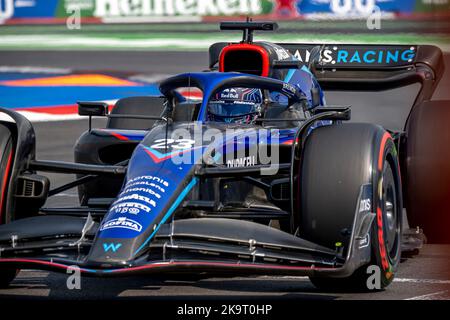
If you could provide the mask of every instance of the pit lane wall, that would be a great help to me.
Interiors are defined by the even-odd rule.
[[[449,16],[450,8],[450,0],[0,0],[0,24],[54,24],[65,23],[68,17],[79,18],[86,23],[96,23],[177,22],[198,22],[207,21],[216,18],[222,19],[226,17],[230,18],[246,16],[283,20],[312,19],[354,19],[364,18],[378,11],[386,17],[395,18],[421,18],[434,17],[438,15]]]

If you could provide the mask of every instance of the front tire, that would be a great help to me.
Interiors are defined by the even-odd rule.
[[[357,268],[352,275],[344,278],[311,278],[314,285],[322,289],[345,290],[367,290],[368,266],[374,265],[380,268],[380,289],[386,287],[391,283],[400,260],[402,215],[402,198],[400,178],[396,148],[391,136],[379,126],[353,123],[328,126],[316,129],[307,139],[301,166],[299,186],[300,200],[298,207],[300,213],[299,222],[300,237],[334,249],[337,242],[341,242],[347,252],[351,232],[361,186],[366,185],[371,189],[371,212],[377,214],[370,230],[371,256],[370,262]]]

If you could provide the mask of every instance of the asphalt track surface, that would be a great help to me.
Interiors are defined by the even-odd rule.
[[[29,270],[22,271],[9,289],[0,290],[0,298],[43,299],[167,299],[185,300],[200,299],[204,300],[224,298],[238,300],[242,298],[251,299],[255,298],[269,301],[275,299],[302,299],[306,300],[363,299],[371,300],[398,299],[450,299],[450,245],[428,244],[421,250],[420,254],[402,262],[395,281],[385,291],[362,293],[355,292],[339,293],[318,291],[305,277],[267,277],[189,280],[166,280],[143,277],[106,279],[81,278],[81,290],[68,290],[66,284],[68,275]],[[68,68],[78,71],[113,71],[125,74],[157,78],[180,72],[201,70],[207,67],[207,54],[191,52],[184,53],[176,52],[163,53],[159,52],[65,52],[29,51],[13,52],[0,52],[0,66],[30,66]],[[66,122],[35,123],[37,138],[37,157],[41,159],[73,161],[72,148],[77,138],[87,127],[87,121],[64,121]],[[404,102],[405,92],[392,92],[389,99],[385,95],[377,96],[378,105],[386,106],[375,111],[360,106],[367,105],[367,96],[351,95],[351,103],[357,110],[353,115],[362,119],[367,117],[398,118],[399,114],[385,114],[392,111],[390,107]],[[53,199],[52,204],[59,205],[63,204],[68,205],[75,203],[77,198],[75,190],[71,190]],[[450,99],[450,80],[447,76],[442,81],[433,99]],[[328,96],[328,102],[334,105],[349,100],[349,94],[333,93]],[[54,187],[63,183],[72,177],[56,174],[51,176]],[[398,122],[383,123],[388,126],[397,127],[402,125]],[[104,126],[104,121],[96,120],[94,126]],[[450,67],[450,56],[446,55],[446,65]],[[398,111],[403,117],[406,111]]]

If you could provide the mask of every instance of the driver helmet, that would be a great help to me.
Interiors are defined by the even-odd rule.
[[[208,103],[208,120],[218,122],[241,124],[253,124],[255,121],[261,114],[263,100],[263,96],[260,89],[244,88],[228,88],[217,93]]]

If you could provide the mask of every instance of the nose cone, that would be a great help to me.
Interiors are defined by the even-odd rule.
[[[130,239],[102,238],[97,238],[87,259],[86,264],[91,267],[104,268],[120,268],[131,264],[134,259],[134,253],[139,245],[138,239],[134,238]]]
[[[88,258],[89,264],[105,267],[117,267],[127,265],[137,257],[146,252],[152,240],[162,224],[166,222],[175,212],[183,199],[189,192],[193,186],[192,181],[196,181],[192,176],[194,163],[188,163],[178,164],[170,158],[175,154],[169,150],[165,153],[156,148],[152,148],[153,143],[149,146],[142,144],[137,146],[129,163],[128,167],[127,176],[122,189],[103,220]]]

